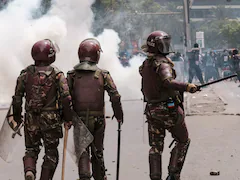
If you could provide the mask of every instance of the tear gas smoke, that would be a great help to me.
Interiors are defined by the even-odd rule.
[[[0,11],[0,25],[1,23],[0,36],[1,41],[0,50],[0,62],[1,60],[0,73],[1,86],[0,91],[0,103],[10,102],[13,94],[17,76],[19,75],[20,71],[28,65],[33,63],[31,56],[31,50],[32,46],[36,41],[47,38],[53,40],[58,43],[61,51],[57,56],[55,64],[65,73],[78,63],[78,59],[77,52],[79,44],[85,38],[94,37],[90,31],[94,15],[91,10],[91,6],[94,0],[57,0],[47,14],[39,18],[34,18],[33,16],[38,10],[40,4],[40,0],[15,0],[8,5],[4,10]],[[120,40],[118,35],[114,30],[106,29],[102,34],[97,37],[101,44],[103,50],[100,61],[99,67],[109,70],[113,77],[123,99],[133,99],[142,97],[140,90],[140,77],[138,73],[138,67],[141,63],[141,58],[135,56],[131,61],[132,63],[130,68],[123,68],[119,62],[117,53]]]

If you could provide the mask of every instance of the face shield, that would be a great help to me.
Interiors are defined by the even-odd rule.
[[[157,37],[156,38],[156,42],[158,50],[163,54],[175,53],[173,50],[172,46],[171,45],[171,37],[169,36],[159,36]]]
[[[59,47],[55,41],[48,39],[44,39],[47,40],[50,42],[51,46],[55,52],[55,53],[59,53],[60,52],[60,48]]]

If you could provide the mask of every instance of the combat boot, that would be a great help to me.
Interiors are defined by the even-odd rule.
[[[180,180],[180,175],[167,175],[169,176],[165,179],[168,180]]]
[[[25,174],[25,180],[35,180],[35,177],[32,171],[27,171]]]

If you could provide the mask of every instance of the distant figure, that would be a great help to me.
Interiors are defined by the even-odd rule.
[[[190,52],[187,52],[187,54],[189,62],[189,78],[188,82],[191,83],[192,83],[192,81],[194,77],[194,76],[198,76],[197,77],[201,84],[204,84],[202,73],[202,70],[200,68],[200,56],[199,51],[200,51],[199,47],[197,43],[194,44],[194,48],[192,48]]]

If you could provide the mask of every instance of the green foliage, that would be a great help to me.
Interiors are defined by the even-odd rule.
[[[240,22],[238,21],[230,21],[227,23],[223,24],[220,30],[220,33],[218,34],[222,35],[224,40],[228,43],[230,47],[240,47]]]
[[[215,49],[220,48],[229,48],[240,47],[240,39],[237,37],[240,37],[240,22],[236,20],[232,21],[233,20],[223,19],[221,20],[214,20],[203,23],[205,24],[200,25],[197,31],[202,31],[204,32],[205,40],[205,44],[206,48],[211,48]]]
[[[98,29],[99,33],[103,28],[111,28],[117,31],[122,39],[134,39],[145,38],[147,32],[150,32],[156,30],[162,30],[167,32],[171,34],[174,43],[181,43],[180,38],[183,34],[183,22],[179,20],[183,19],[182,14],[178,15],[163,15],[159,13],[165,12],[176,11],[176,4],[170,3],[163,7],[158,3],[153,0],[133,0],[129,1],[123,0],[102,0],[102,5],[95,8],[96,19],[99,19],[97,26],[95,24],[94,30]]]

